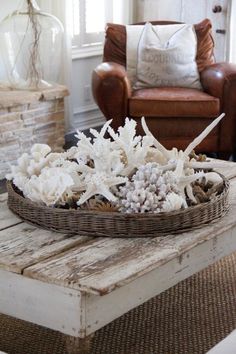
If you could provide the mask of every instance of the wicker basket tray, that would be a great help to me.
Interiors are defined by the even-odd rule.
[[[114,237],[146,237],[163,236],[172,233],[180,233],[190,229],[197,228],[221,217],[227,212],[229,206],[228,199],[229,182],[224,177],[224,185],[223,192],[208,202],[182,210],[167,213],[153,214],[127,214],[116,212],[102,212],[60,209],[40,205],[35,203],[19,194],[14,187],[11,182],[7,182],[8,194],[8,205],[10,209],[22,219],[33,224],[43,228],[59,232],[84,235]]]

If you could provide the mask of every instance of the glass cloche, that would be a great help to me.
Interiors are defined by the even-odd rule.
[[[54,16],[47,13],[41,12],[35,0],[24,0],[19,8],[3,20],[0,25],[0,54],[4,63],[9,87],[13,89],[23,89],[32,90],[45,89],[51,86],[59,80],[61,68],[61,61],[63,37],[63,27],[60,21]]]

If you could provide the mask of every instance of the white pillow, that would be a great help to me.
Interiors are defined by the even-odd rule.
[[[136,51],[136,73],[131,72],[131,78],[133,81],[135,89],[147,87],[159,87],[168,86],[185,87],[201,89],[197,65],[195,60],[197,51],[197,39],[193,25],[180,24],[176,25],[171,25],[153,26],[149,23],[142,27],[142,31],[139,37],[139,42]],[[131,61],[132,71],[135,60]],[[134,44],[131,52],[134,53]],[[140,28],[136,31],[140,33]],[[130,57],[128,54],[127,59]]]
[[[141,34],[142,34],[144,27],[143,25],[126,25],[126,63],[127,75],[130,81],[132,86],[133,86],[137,79],[136,80],[137,62],[137,54],[138,46]]]

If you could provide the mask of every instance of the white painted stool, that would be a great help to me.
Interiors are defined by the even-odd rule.
[[[235,354],[236,352],[236,330],[235,330],[223,340],[214,347],[209,351],[208,350],[207,354]]]

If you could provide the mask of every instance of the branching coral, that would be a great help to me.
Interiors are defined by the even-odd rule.
[[[148,136],[140,137],[142,136],[136,136],[136,127],[137,123],[133,120],[126,118],[124,127],[118,127],[118,133],[115,133],[111,127],[108,128],[109,133],[114,140],[115,144],[115,148],[120,149],[126,162],[121,174],[125,176],[129,176],[133,173],[135,169],[144,164],[148,153],[150,148],[153,144],[153,138]]]
[[[78,164],[78,169],[81,174],[81,179],[80,183],[75,183],[74,189],[77,191],[85,191],[81,196],[78,202],[78,205],[84,204],[87,200],[96,195],[101,195],[109,201],[114,201],[117,199],[111,191],[111,188],[119,184],[125,183],[126,179],[120,175],[124,165],[121,160],[121,151],[114,149],[114,142],[104,137],[110,122],[109,120],[102,129],[100,133],[92,129],[90,131],[94,137],[93,142],[91,142],[91,138],[87,138],[83,133],[78,132],[77,137],[79,140],[77,144],[78,150],[87,155],[87,160],[92,162],[92,168],[77,158]]]

